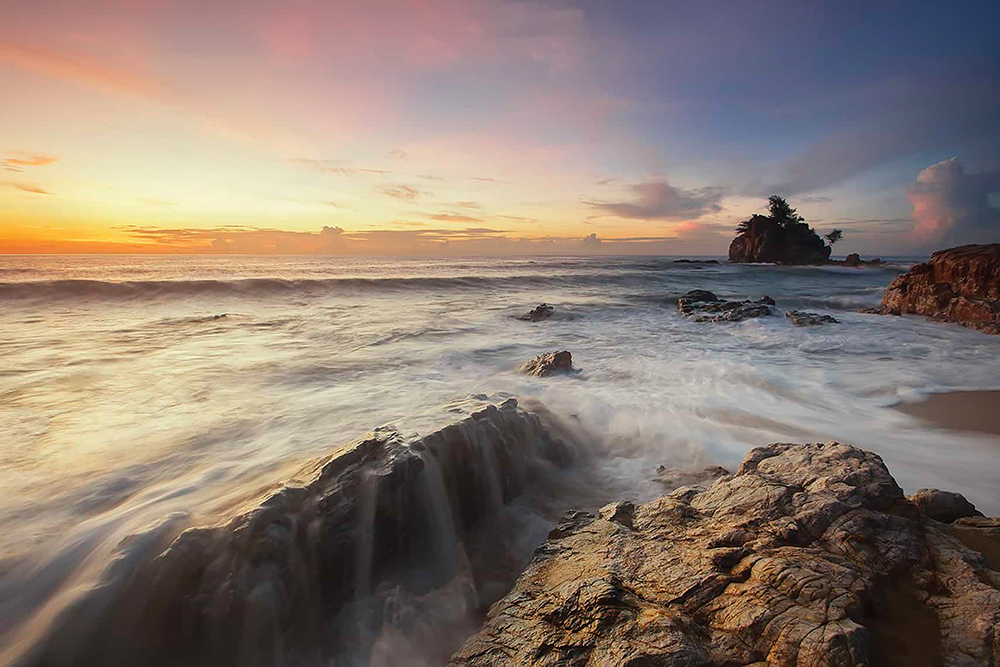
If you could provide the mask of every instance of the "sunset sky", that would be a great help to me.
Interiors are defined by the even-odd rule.
[[[763,207],[767,193],[783,194],[821,232],[840,227],[846,235],[834,253],[908,254],[971,241],[1000,240],[1000,2],[532,2],[429,0],[423,2],[204,0],[2,0],[0,12],[0,252],[323,252],[361,254],[623,253],[724,254],[737,222]]]

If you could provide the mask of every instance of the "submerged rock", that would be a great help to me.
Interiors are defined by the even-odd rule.
[[[519,370],[522,373],[534,375],[538,377],[545,377],[553,374],[569,372],[573,370],[572,363],[572,357],[570,351],[559,351],[557,352],[551,352],[536,356],[522,365]]]
[[[889,284],[882,300],[881,311],[886,314],[922,314],[941,321],[955,322],[993,334],[1000,333],[1000,244],[966,245],[932,253],[931,261],[913,266],[909,272],[897,277]]]
[[[547,319],[554,313],[554,308],[545,303],[541,303],[535,308],[520,316],[517,319],[524,321],[537,322]]]
[[[692,290],[677,299],[678,308],[682,314],[697,322],[737,322],[753,317],[768,316],[772,314],[769,306],[776,303],[768,295],[754,301],[747,300],[739,301],[724,301],[712,292],[705,290]]]
[[[364,655],[364,643],[375,641],[357,624],[337,633],[338,620],[354,599],[380,589],[412,586],[417,572],[420,585],[430,588],[452,580],[465,558],[458,542],[481,518],[497,513],[503,505],[572,461],[574,450],[544,427],[536,415],[522,410],[511,398],[498,406],[490,406],[424,437],[405,439],[393,429],[381,429],[339,450],[333,456],[304,468],[296,479],[252,509],[217,527],[187,528],[189,522],[173,519],[155,530],[125,539],[98,585],[56,618],[46,637],[16,664],[26,666],[129,666],[329,664],[348,650]],[[388,608],[371,611],[371,624],[393,611]]]
[[[751,450],[735,475],[723,477],[707,489],[685,488],[641,506],[610,505],[596,515],[579,512],[568,514],[541,547],[510,593],[491,608],[484,627],[453,656],[451,665],[748,665],[754,663],[791,666],[996,665],[1000,659],[1000,573],[991,570],[985,557],[938,529],[907,500],[878,455],[833,442],[807,445],[776,444]]]
[[[828,323],[840,323],[835,318],[829,315],[815,313],[803,311],[790,310],[785,313],[786,318],[790,320],[793,324],[800,326],[816,326]]]
[[[917,506],[921,513],[937,521],[945,523],[951,523],[959,519],[969,517],[980,517],[984,516],[962,494],[934,489],[920,489],[908,498]]]

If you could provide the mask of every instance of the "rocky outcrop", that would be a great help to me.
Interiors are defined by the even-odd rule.
[[[793,324],[800,326],[817,326],[829,323],[840,323],[833,316],[803,311],[790,310],[785,313],[786,318],[790,320]]]
[[[377,588],[411,582],[412,566],[420,563],[419,576],[426,585],[455,576],[457,541],[480,520],[571,461],[572,447],[549,433],[535,414],[523,411],[512,398],[498,407],[490,406],[424,437],[406,439],[392,429],[380,429],[306,469],[296,479],[250,511],[216,527],[188,528],[185,517],[170,517],[160,528],[124,540],[99,584],[53,623],[50,635],[16,664],[51,667],[66,665],[123,666],[329,664],[329,657],[339,654],[337,617],[351,600]],[[377,625],[388,609],[370,609],[368,621]],[[349,640],[355,645],[363,639],[352,624]]]
[[[745,229],[732,241],[729,250],[729,261],[741,263],[814,264],[822,263],[828,260],[832,250],[815,231],[804,222],[791,222],[783,224],[769,217],[755,215],[745,223]]]
[[[959,519],[969,517],[980,517],[984,516],[964,496],[958,493],[932,489],[920,489],[908,498],[916,505],[922,514],[934,520],[946,523],[952,523]]]
[[[573,370],[571,353],[568,351],[560,351],[556,352],[551,352],[536,356],[523,364],[519,369],[521,373],[533,375],[539,377],[545,377],[559,373],[566,373]]]
[[[937,320],[955,322],[989,333],[1000,333],[1000,244],[961,246],[933,253],[930,261],[912,267],[909,272],[894,279],[889,285],[883,297],[881,311],[886,314],[922,314]]]
[[[772,312],[769,306],[775,305],[775,301],[766,295],[754,301],[746,300],[740,301],[724,300],[708,290],[692,290],[677,300],[678,308],[683,315],[697,322],[738,322],[752,317],[770,316]]]
[[[717,265],[721,263],[717,260],[700,260],[682,259],[678,259],[673,261],[673,263],[693,264],[698,265]]]
[[[844,266],[853,267],[857,267],[862,265],[862,261],[860,257],[857,253],[850,253],[845,259],[843,263]]]
[[[485,626],[452,657],[452,665],[780,665],[788,667],[930,665],[950,667],[1000,664],[1000,573],[991,569],[985,557],[948,533],[954,527],[920,515],[917,505],[907,500],[878,455],[835,442],[805,445],[777,444],[751,450],[735,475],[722,477],[707,489],[690,486],[640,506],[614,502],[596,514],[569,512],[536,554],[510,593],[491,608]],[[988,541],[987,527],[977,528]]]
[[[545,303],[541,303],[537,307],[518,317],[518,319],[524,321],[537,322],[550,318],[554,312],[554,308]]]

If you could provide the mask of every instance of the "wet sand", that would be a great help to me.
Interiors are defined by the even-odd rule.
[[[915,403],[902,403],[895,406],[898,410],[941,428],[984,433],[1000,436],[1000,391],[957,391],[930,395],[926,400]]]

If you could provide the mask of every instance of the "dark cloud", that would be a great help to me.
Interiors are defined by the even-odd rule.
[[[913,217],[916,222],[913,232],[918,242],[949,245],[974,242],[995,241],[1000,233],[1000,209],[989,204],[989,195],[1000,191],[1000,169],[971,174],[966,172],[957,158],[952,158],[927,167],[921,171],[914,186],[909,189],[908,196],[913,208]]]
[[[596,233],[592,233],[585,237],[584,237],[580,243],[581,247],[586,248],[593,248],[600,247],[603,243]]]
[[[709,187],[693,189],[682,189],[669,185],[665,180],[644,182],[629,187],[637,197],[634,201],[620,202],[591,201],[586,203],[604,213],[626,218],[643,219],[694,219],[706,214],[719,212],[722,208],[720,202],[727,193],[727,189],[720,187]]]

